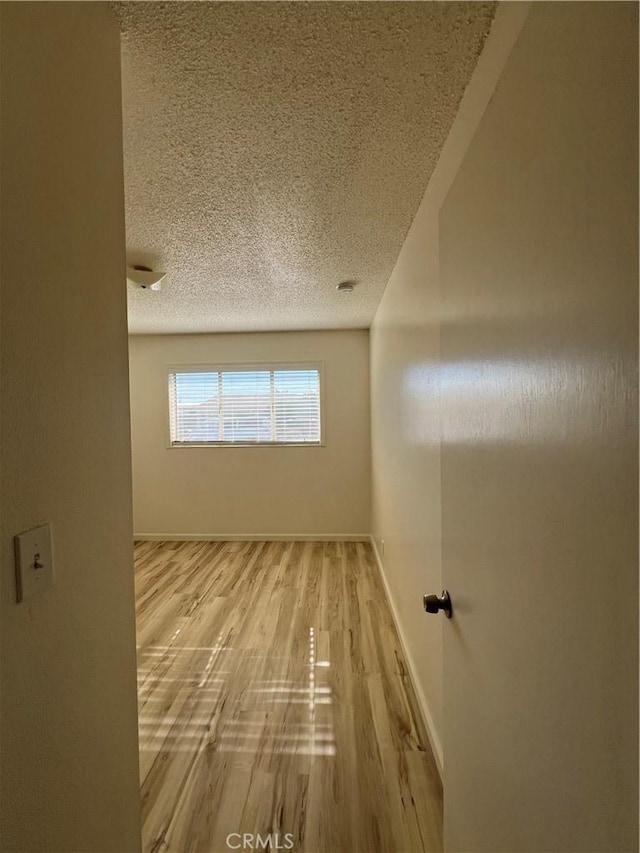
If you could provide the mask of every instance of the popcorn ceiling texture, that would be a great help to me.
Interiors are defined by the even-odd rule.
[[[123,93],[128,263],[144,263],[169,272],[161,293],[129,290],[129,320],[132,333],[163,333],[369,327],[488,32],[495,8],[493,3],[391,2],[235,3],[132,3],[115,3],[122,27]],[[338,295],[334,285],[347,278],[358,282],[352,296]]]

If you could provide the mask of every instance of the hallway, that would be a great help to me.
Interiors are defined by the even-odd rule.
[[[227,851],[246,833],[271,836],[272,847],[301,851],[437,851],[442,845],[442,788],[406,671],[403,656],[370,544],[351,542],[137,542],[136,547],[136,589],[143,851]]]
[[[11,2],[0,3],[0,254],[0,533],[0,853],[217,853],[234,849],[313,853],[639,853],[638,223],[638,2],[209,2]],[[449,593],[453,615],[423,611],[423,596]]]

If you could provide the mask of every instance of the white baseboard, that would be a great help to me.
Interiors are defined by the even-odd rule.
[[[441,779],[443,778],[444,755],[442,744],[438,735],[428,703],[417,677],[417,672],[414,661],[408,646],[406,640],[391,591],[385,574],[384,567],[374,538],[372,534],[369,537],[387,596],[406,662],[408,667],[409,677],[418,701],[418,705]]]
[[[137,541],[262,541],[339,541],[370,542],[370,534],[182,534],[174,533],[158,534],[136,533],[133,539]]]

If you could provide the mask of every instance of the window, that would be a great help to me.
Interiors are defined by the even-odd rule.
[[[260,367],[226,366],[218,368],[189,368],[169,370],[170,446],[207,445],[302,444],[321,444],[320,392],[320,367]]]

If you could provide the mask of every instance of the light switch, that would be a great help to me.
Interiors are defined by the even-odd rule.
[[[47,524],[25,532],[14,537],[16,566],[17,601],[21,602],[31,598],[53,584],[53,558],[51,524]]]

